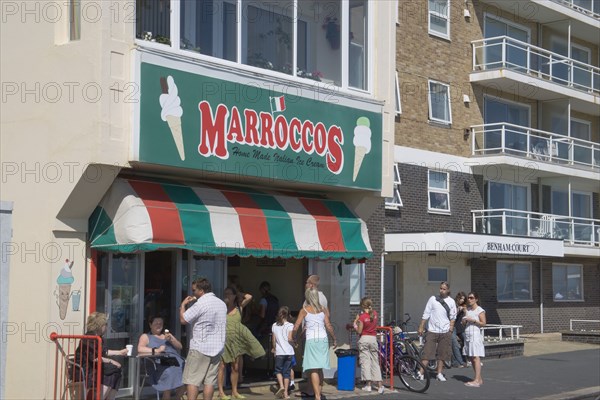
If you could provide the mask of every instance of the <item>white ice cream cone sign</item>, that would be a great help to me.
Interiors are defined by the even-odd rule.
[[[162,92],[159,98],[159,100],[161,107],[161,119],[166,122],[167,122],[174,142],[181,160],[185,160],[185,153],[182,129],[181,120],[183,112],[181,105],[181,101],[178,95],[178,89],[172,76],[168,76],[167,78],[161,77],[160,81]]]
[[[353,143],[355,147],[355,153],[353,175],[353,182],[356,180],[366,154],[370,153],[371,147],[371,132],[369,119],[365,117],[361,117],[357,119],[356,126],[354,129],[354,136]]]

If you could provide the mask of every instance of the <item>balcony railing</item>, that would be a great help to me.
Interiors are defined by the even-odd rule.
[[[596,246],[600,245],[600,220],[595,219],[583,218],[508,209],[472,210],[474,232],[487,234],[521,236],[541,238],[562,239],[566,244],[575,245]]]
[[[590,16],[594,18],[600,19],[600,0],[550,0],[552,1],[566,6],[586,15]]]
[[[473,51],[473,70],[478,71],[505,68],[521,73],[548,80],[560,85],[589,93],[600,94],[600,68],[590,65],[524,42],[505,36],[500,36],[492,38],[472,41]]]
[[[486,155],[507,154],[564,165],[577,166],[596,169],[600,168],[600,143],[593,142],[517,125],[505,123],[496,123],[472,126],[472,156]]]

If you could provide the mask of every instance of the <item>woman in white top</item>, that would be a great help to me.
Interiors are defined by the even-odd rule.
[[[467,297],[467,311],[461,322],[465,327],[464,334],[465,340],[463,350],[463,354],[469,357],[473,367],[475,374],[473,381],[465,383],[466,386],[473,387],[478,387],[482,385],[483,381],[481,375],[481,366],[480,357],[484,357],[485,353],[482,334],[480,328],[486,326],[486,313],[479,305],[479,298],[478,294],[474,292],[470,292]]]
[[[327,314],[319,302],[319,294],[316,289],[310,288],[305,291],[305,305],[300,312],[297,320],[294,326],[293,333],[294,338],[303,321],[305,324],[305,330],[306,340],[303,361],[303,371],[308,372],[310,376],[311,385],[314,391],[315,400],[321,400],[321,383],[322,370],[329,367],[329,341],[327,335],[328,331],[333,339],[333,346],[336,347],[336,341],[334,331]]]

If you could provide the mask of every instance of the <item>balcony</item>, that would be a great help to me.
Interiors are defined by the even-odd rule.
[[[600,220],[565,216],[507,209],[488,209],[472,211],[473,219],[473,232],[478,233],[498,235],[520,236],[540,238],[563,239],[566,245],[579,246],[600,246]]]
[[[471,126],[472,150],[472,156],[505,155],[516,156],[563,166],[578,167],[585,170],[597,173],[600,168],[600,144],[584,140],[526,127],[505,123],[489,124]]]
[[[566,35],[569,30],[575,36],[592,42],[598,45],[600,44],[600,35],[597,33],[600,28],[600,0],[593,0],[593,4],[590,0],[497,0],[481,0],[483,11],[501,15],[513,16],[517,20],[527,20],[544,25],[547,24],[555,24],[559,21],[563,22],[563,31]]]
[[[572,106],[575,110],[594,115],[600,115],[600,68],[576,60],[506,36],[500,36],[492,38],[472,41],[473,53],[473,71],[470,76],[470,81],[492,88],[524,97],[540,100],[547,100],[559,98],[571,98]]]
[[[590,16],[596,19],[600,19],[600,0],[550,0],[552,1],[570,8],[580,13],[585,15]]]

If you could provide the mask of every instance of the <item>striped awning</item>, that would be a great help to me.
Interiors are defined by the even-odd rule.
[[[342,202],[307,196],[292,196],[287,193],[267,193],[246,188],[210,185],[188,185],[175,182],[117,178],[89,219],[89,227],[91,247],[99,250],[128,253],[169,248],[181,248],[212,255],[232,255],[261,257],[358,258],[370,257],[372,253],[365,222],[360,219]]]

